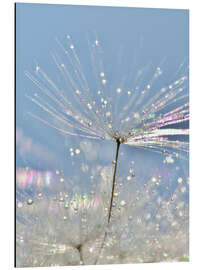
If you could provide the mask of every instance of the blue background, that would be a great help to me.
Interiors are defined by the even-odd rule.
[[[65,138],[57,132],[30,117],[27,112],[35,110],[32,103],[25,96],[33,91],[34,87],[24,74],[25,71],[33,71],[35,67],[35,60],[50,74],[54,74],[55,68],[49,53],[57,47],[55,40],[56,37],[62,41],[67,34],[71,35],[77,47],[80,58],[84,65],[88,65],[87,46],[87,33],[96,33],[104,46],[108,48],[105,52],[104,60],[107,64],[112,55],[122,47],[126,58],[130,60],[132,52],[136,50],[140,59],[140,63],[143,64],[150,62],[157,64],[165,58],[167,63],[165,79],[167,79],[167,73],[172,74],[181,62],[188,58],[189,42],[189,14],[188,10],[180,10],[160,9],[105,7],[32,4],[26,4],[18,3],[16,6],[16,122],[17,128],[21,130],[25,138],[30,138],[34,146],[37,144],[43,153],[47,152],[47,158],[30,152],[20,156],[17,148],[17,166],[22,167],[29,166],[35,169],[46,170],[46,169],[53,170],[60,168],[66,170],[68,162],[70,162],[68,148],[77,143],[77,138],[72,137]],[[105,142],[103,155],[98,156],[99,161],[108,163],[113,160],[114,152],[114,144],[110,142]],[[126,148],[130,156],[134,156],[134,149]],[[147,154],[150,160],[152,153]],[[157,157],[161,162],[161,157]]]

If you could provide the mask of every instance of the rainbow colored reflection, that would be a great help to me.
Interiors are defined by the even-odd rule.
[[[25,189],[30,187],[34,185],[40,188],[47,187],[49,186],[52,180],[53,178],[54,180],[54,173],[49,171],[43,171],[45,172],[38,171],[28,168],[17,168],[16,171],[16,183],[18,187],[24,190]]]

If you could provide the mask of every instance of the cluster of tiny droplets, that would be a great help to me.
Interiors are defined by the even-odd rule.
[[[90,56],[93,73],[94,84],[91,89],[92,82],[88,82],[79,57],[69,34],[66,39],[67,43],[64,47],[60,41],[57,42],[64,53],[66,58],[64,60],[57,54],[52,54],[53,59],[59,72],[61,79],[58,85],[51,79],[39,65],[36,65],[35,76],[26,71],[26,75],[38,86],[38,91],[33,96],[27,96],[46,113],[47,118],[31,114],[31,115],[64,134],[96,139],[120,140],[120,142],[133,146],[145,148],[152,151],[161,152],[165,149],[169,149],[173,155],[179,150],[188,152],[188,142],[172,139],[180,135],[186,136],[190,134],[188,128],[178,128],[174,125],[189,121],[188,84],[187,72],[187,68],[182,63],[176,73],[172,81],[161,87],[156,85],[157,81],[161,78],[163,71],[160,65],[152,69],[151,76],[146,84],[145,77],[149,68],[147,67],[136,70],[134,76],[121,78],[121,82],[112,83],[107,77],[101,57],[102,48],[98,39],[89,45],[90,49]]]
[[[17,266],[41,266],[95,264],[95,257],[98,264],[128,263],[170,261],[179,261],[188,260],[188,179],[174,174],[180,169],[176,166],[173,172],[173,178],[167,170],[167,178],[163,178],[163,174],[149,172],[145,176],[137,171],[134,161],[131,162],[128,171],[119,176],[116,181],[111,222],[107,225],[107,220],[112,182],[114,161],[111,166],[97,165],[92,166],[83,160],[80,165],[80,170],[83,174],[82,180],[90,183],[90,188],[85,193],[72,174],[72,181],[64,177],[63,173],[57,170],[55,174],[48,172],[36,172],[29,169],[18,171],[17,179],[19,188],[17,194]],[[87,156],[94,153],[87,150],[90,145],[89,139],[104,139],[116,141],[136,147],[164,153],[163,164],[167,166],[175,166],[175,160],[184,156],[184,152],[188,152],[188,142],[169,138],[179,135],[188,135],[188,129],[175,128],[173,125],[187,121],[189,116],[188,100],[187,77],[181,74],[181,68],[177,72],[177,78],[168,85],[156,89],[156,82],[163,72],[160,66],[156,67],[151,78],[146,84],[144,78],[145,68],[138,70],[133,79],[131,88],[126,88],[123,81],[116,85],[110,83],[102,62],[100,55],[102,49],[98,38],[90,45],[91,59],[94,73],[96,92],[90,88],[75,48],[70,37],[67,35],[67,43],[65,47],[58,41],[67,58],[67,62],[61,60],[57,54],[52,55],[63,81],[59,87],[37,64],[34,76],[26,71],[26,75],[38,86],[39,91],[29,98],[48,114],[46,119],[33,114],[31,115],[64,134],[84,137],[79,146],[69,148],[70,159],[79,158],[86,148]],[[26,186],[34,187],[33,195],[27,192]],[[107,236],[103,245],[105,231]]]
[[[95,257],[99,256],[98,264],[131,263],[169,261],[179,261],[188,260],[188,179],[175,172],[167,178],[158,172],[149,172],[147,176],[143,178],[143,174],[139,173],[132,159],[124,174],[118,177],[115,190],[111,223],[107,227],[107,218],[109,207],[108,201],[111,189],[112,173],[112,166],[89,165],[90,182],[93,183],[85,194],[71,175],[73,181],[64,177],[63,172],[58,170],[54,173],[46,172],[38,172],[28,168],[17,170],[17,240],[17,263],[18,267],[91,264],[95,264]],[[106,241],[101,252],[100,251],[105,231],[107,231]],[[175,164],[168,162],[168,167]],[[28,190],[33,190],[32,196]],[[87,174],[81,170],[83,176]],[[77,193],[74,189],[77,184]],[[70,158],[79,158],[74,156]]]

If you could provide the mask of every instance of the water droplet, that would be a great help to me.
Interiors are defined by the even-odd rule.
[[[107,112],[106,113],[106,117],[110,117],[111,116],[111,112],[109,111]]]
[[[131,95],[131,91],[129,91],[127,93],[129,97]]]
[[[131,176],[127,176],[127,180],[130,181],[132,179]]]
[[[33,204],[33,200],[32,199],[28,199],[27,202],[28,205],[32,205]]]
[[[122,89],[120,88],[118,88],[116,89],[117,93],[121,93]]]
[[[70,46],[70,49],[74,50],[72,49],[74,49],[74,45],[72,43]]]
[[[91,127],[92,126],[92,122],[88,122],[88,126]]]
[[[18,208],[22,208],[23,207],[23,203],[22,202],[18,202],[17,205]]]
[[[76,155],[80,154],[80,149],[76,149],[75,152],[75,154],[78,154]]]
[[[104,75],[104,72],[101,72],[100,75],[102,77],[104,77],[105,73]]]
[[[179,211],[179,216],[182,217],[183,216],[183,212],[181,211]]]
[[[126,203],[123,199],[120,203],[120,207],[121,205],[122,207],[126,205]]]
[[[152,182],[156,182],[158,180],[154,177],[152,177],[151,180]]]
[[[56,170],[56,174],[58,175],[60,173],[59,170]]]
[[[131,174],[134,172],[133,168],[130,168],[129,171],[130,175]]]
[[[104,100],[103,104],[104,102],[104,105],[107,105],[108,101],[107,103],[107,100]]]
[[[102,84],[106,85],[104,84],[106,84],[106,80],[104,78],[102,81]]]
[[[64,182],[64,178],[60,178],[60,182]]]
[[[19,242],[24,243],[24,239],[21,235],[20,240],[21,241]]]
[[[88,103],[87,106],[89,109],[90,111],[92,108],[92,107],[90,103]]]
[[[64,216],[63,219],[65,222],[67,220],[67,216]]]
[[[166,162],[171,164],[174,163],[174,160],[171,155],[170,155],[166,157],[165,160]]]
[[[170,225],[174,227],[175,226],[177,226],[177,222],[175,221]]]
[[[39,65],[38,67],[37,65],[35,69],[36,71],[37,73],[40,69]]]
[[[180,185],[183,181],[183,180],[180,176],[177,180]]]

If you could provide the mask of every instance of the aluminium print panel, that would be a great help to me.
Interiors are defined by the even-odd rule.
[[[16,225],[16,267],[23,267],[143,263],[156,262],[176,262],[189,260],[189,74],[188,68],[189,62],[189,10],[137,8],[34,4],[17,3],[15,8],[16,14]]]

